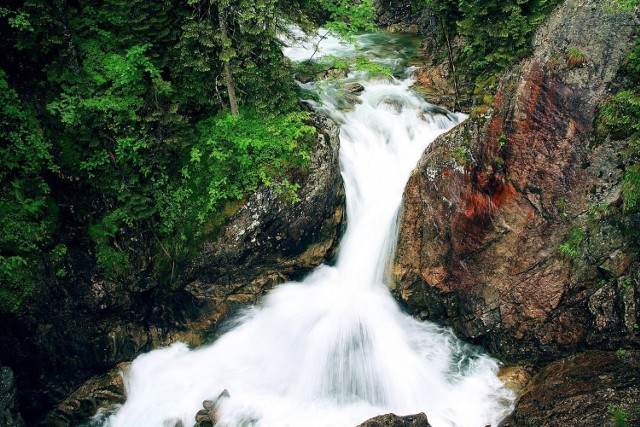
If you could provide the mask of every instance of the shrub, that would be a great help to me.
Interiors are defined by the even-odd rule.
[[[559,252],[564,256],[571,258],[578,256],[580,253],[580,246],[584,238],[584,233],[581,229],[575,228],[571,230],[571,231],[567,240],[559,246]]]
[[[569,68],[574,68],[583,66],[587,61],[587,57],[585,53],[575,47],[571,47],[568,51],[567,56],[567,64]]]

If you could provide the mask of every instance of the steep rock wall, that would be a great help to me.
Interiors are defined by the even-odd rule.
[[[589,347],[614,347],[640,343],[637,328],[638,288],[623,283],[636,283],[637,251],[624,236],[624,229],[635,224],[610,224],[602,220],[582,243],[582,255],[574,259],[561,256],[557,248],[570,237],[573,227],[587,223],[589,207],[599,203],[620,205],[620,181],[622,177],[621,143],[608,141],[595,145],[593,123],[598,103],[607,96],[636,31],[636,21],[629,15],[607,12],[602,2],[591,0],[568,0],[557,8],[535,34],[533,55],[516,66],[501,79],[494,110],[485,116],[474,117],[435,142],[424,154],[405,191],[398,250],[394,268],[394,293],[418,316],[451,324],[461,336],[481,344],[504,360],[543,363]],[[570,64],[568,49],[577,48],[587,56],[585,64]]]

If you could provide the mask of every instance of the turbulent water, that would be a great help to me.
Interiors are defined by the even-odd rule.
[[[425,412],[433,426],[495,426],[511,409],[513,397],[496,377],[497,362],[459,341],[449,330],[416,320],[401,311],[385,286],[385,271],[393,254],[397,231],[397,216],[405,183],[426,145],[465,117],[437,109],[411,92],[412,78],[370,80],[363,74],[351,74],[346,79],[309,84],[306,88],[320,92],[321,102],[312,102],[317,110],[326,113],[341,124],[340,159],[346,192],[348,225],[334,266],[321,266],[303,281],[284,284],[272,291],[259,305],[245,311],[233,328],[210,346],[191,351],[181,343],[137,357],[125,377],[127,402],[104,423],[109,426],[172,426],[180,419],[186,427],[194,424],[194,416],[205,399],[214,399],[226,388],[231,396],[219,402],[220,426],[354,426],[371,417],[384,413],[409,414]],[[358,54],[388,56],[379,46],[398,51],[412,47],[388,36],[371,35],[361,37]],[[357,49],[328,40],[323,54],[355,55]],[[341,87],[347,82],[358,82],[365,87],[357,102],[349,101]],[[285,52],[294,59],[308,58],[314,47],[302,47]],[[385,62],[397,69],[406,58],[396,56]]]

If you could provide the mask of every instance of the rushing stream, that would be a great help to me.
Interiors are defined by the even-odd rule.
[[[264,298],[260,305],[245,311],[232,329],[210,346],[190,351],[183,343],[138,356],[125,376],[127,402],[104,422],[109,426],[173,426],[178,420],[191,427],[204,399],[214,399],[226,388],[231,395],[219,402],[220,426],[260,426],[277,427],[298,426],[353,427],[371,417],[390,412],[403,415],[425,412],[433,426],[483,427],[496,424],[510,412],[514,397],[496,377],[497,362],[458,340],[448,329],[416,320],[401,311],[385,285],[386,271],[393,255],[397,232],[397,218],[404,186],[427,144],[465,118],[461,114],[452,114],[427,103],[411,91],[410,68],[404,78],[370,80],[364,73],[353,73],[343,79],[306,84],[306,88],[320,93],[321,102],[312,101],[313,106],[341,124],[340,160],[346,190],[348,226],[334,266],[320,266],[303,281],[280,285]],[[325,50],[315,54],[354,55],[388,58],[383,61],[397,71],[406,67],[407,52],[412,52],[412,45],[398,36],[379,34],[359,37],[359,48],[339,45],[335,40],[323,40]],[[365,87],[358,100],[345,101],[344,83],[357,82]],[[310,46],[285,51],[293,59],[309,58],[314,48]]]

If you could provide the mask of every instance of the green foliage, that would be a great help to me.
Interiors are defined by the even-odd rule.
[[[213,118],[204,120],[197,125],[199,137],[190,152],[190,160],[182,169],[184,184],[183,188],[177,192],[178,203],[186,194],[194,201],[186,212],[175,212],[175,218],[169,217],[170,209],[163,214],[171,222],[176,221],[179,214],[190,216],[202,226],[226,201],[241,199],[261,185],[271,186],[291,200],[297,200],[296,191],[299,186],[288,177],[288,171],[308,166],[309,158],[309,150],[315,134],[315,128],[304,124],[304,120],[308,119],[308,113],[295,112],[272,116],[261,115],[255,110],[244,109],[238,117],[225,113]]]
[[[508,141],[505,135],[503,134],[501,134],[498,140],[499,149],[505,147],[508,143]]]
[[[355,69],[358,71],[365,71],[371,77],[375,77],[392,78],[392,70],[384,65],[370,61],[367,57],[361,56],[356,59]]]
[[[627,57],[624,68],[625,75],[628,76],[633,83],[640,83],[640,38],[636,38],[633,48]]]
[[[464,166],[465,165],[469,162],[470,158],[470,154],[466,146],[458,146],[453,149],[451,154],[453,159],[459,164]]]
[[[629,138],[633,149],[638,150],[640,147],[640,121],[637,120],[640,116],[640,95],[631,90],[624,90],[607,99],[600,108],[600,123],[614,138],[618,139]]]
[[[571,230],[571,231],[566,241],[560,245],[558,249],[561,255],[569,258],[573,258],[581,254],[580,247],[584,239],[584,233],[581,229],[575,228]]]
[[[616,356],[619,358],[625,358],[629,356],[629,352],[626,350],[622,348],[619,348],[616,352]]]
[[[325,26],[328,29],[340,36],[348,38],[361,31],[375,31],[375,21],[376,15],[372,0],[320,0],[322,6],[329,14],[329,19]]]
[[[2,166],[0,173],[0,312],[14,312],[32,292],[35,278],[34,273],[41,258],[43,249],[50,244],[55,218],[55,211],[52,207],[49,195],[51,190],[41,175],[45,172],[55,169],[52,162],[51,145],[44,139],[34,114],[21,103],[15,90],[9,86],[6,73],[0,69],[0,162]]]
[[[607,409],[607,413],[612,417],[615,427],[628,427],[628,422],[629,414],[625,411],[617,407],[613,406],[609,406]]]
[[[61,278],[67,276],[67,272],[63,264],[65,262],[67,253],[68,251],[66,245],[62,244],[57,244],[49,253],[49,259],[51,267],[55,270],[55,275]]]
[[[18,310],[23,303],[31,294],[33,290],[35,278],[33,272],[35,264],[29,262],[29,259],[21,256],[9,256],[11,257],[0,256],[0,313],[14,312]]]
[[[587,213],[591,221],[598,221],[605,217],[609,215],[611,211],[611,207],[605,202],[601,202],[599,203],[591,204],[588,206]]]
[[[295,74],[298,75],[304,74],[315,75],[331,70],[336,70],[343,71],[349,68],[352,64],[346,59],[337,57],[333,55],[325,55],[310,61],[303,61],[295,64]]]
[[[640,4],[639,0],[607,0],[605,3],[605,9],[610,13],[619,13],[623,12],[630,13],[634,13],[639,3]]]
[[[555,203],[555,205],[559,211],[562,216],[565,217],[568,215],[567,210],[569,206],[569,201],[565,198],[559,198]]]
[[[466,69],[465,75],[478,86],[485,89],[496,82],[494,76],[512,63],[514,59],[528,52],[530,48],[530,42],[533,32],[557,3],[557,0],[435,0],[425,0],[426,6],[432,9],[444,24],[451,36],[457,34],[465,38],[464,48],[458,60],[460,69]]]
[[[173,273],[201,241],[197,239],[221,224],[251,192],[261,185],[273,186],[287,200],[296,201],[297,178],[309,162],[309,151],[315,131],[304,123],[307,115],[299,113],[291,64],[282,54],[279,36],[293,22],[308,30],[322,24],[345,37],[373,27],[375,15],[371,0],[303,0],[292,3],[278,0],[189,0],[185,2],[149,2],[142,0],[90,0],[79,2],[46,2],[27,0],[0,6],[0,152],[2,167],[0,174],[0,312],[15,312],[28,297],[44,274],[49,281],[66,276],[67,254],[65,234],[71,221],[75,238],[92,245],[95,261],[106,279],[128,281],[131,268],[139,263],[135,244],[151,245],[156,274]],[[224,68],[230,69],[242,114],[237,117],[228,116]],[[221,37],[221,24],[227,28],[228,38]],[[334,67],[347,67],[336,58]],[[59,216],[58,204],[66,210]],[[131,238],[134,234],[150,241]]]
[[[629,164],[626,168],[624,178],[621,185],[625,211],[635,211],[639,208],[640,192],[640,92],[637,85],[640,81],[640,37],[635,42],[632,50],[627,58],[623,72],[630,82],[632,89],[623,90],[608,99],[600,106],[598,127],[601,133],[608,134],[615,139],[626,139],[628,143],[627,148],[623,153]]]
[[[640,194],[640,164],[636,163],[628,167],[625,172],[621,187],[624,204],[625,209],[629,211],[636,211],[640,205],[639,206]]]
[[[622,286],[623,290],[627,290],[635,286],[638,283],[631,277],[626,277],[624,281]]]

